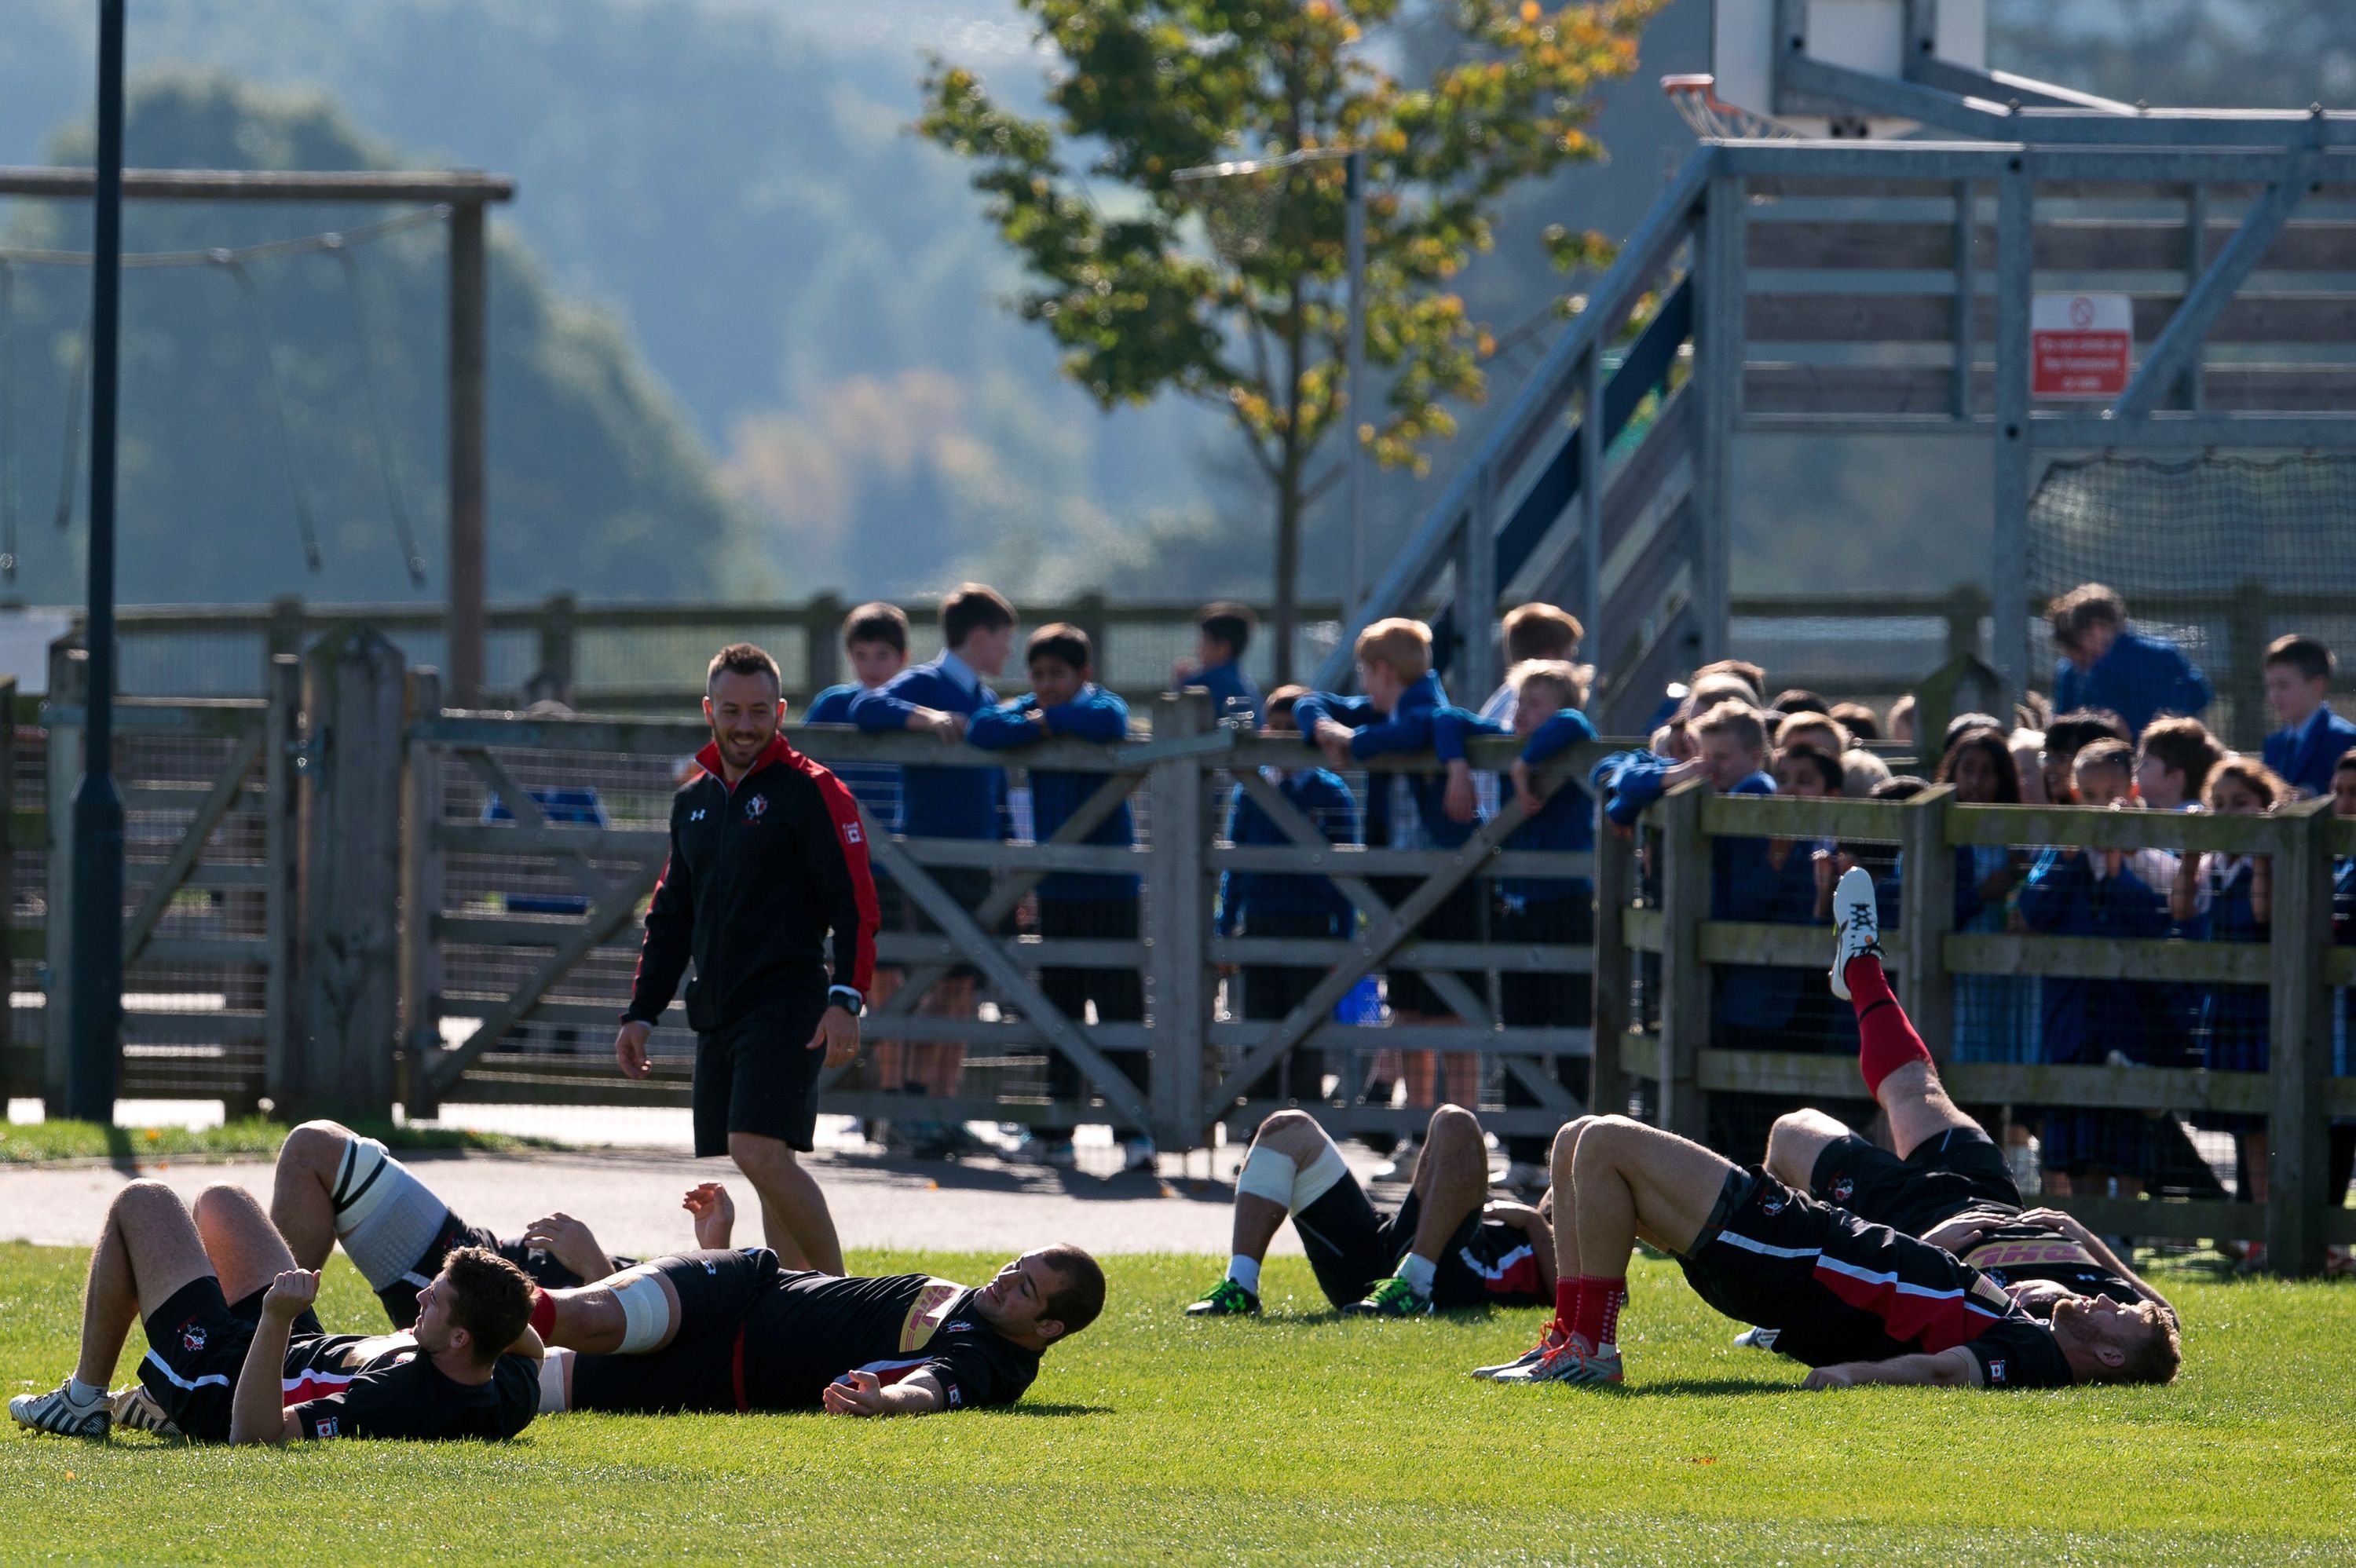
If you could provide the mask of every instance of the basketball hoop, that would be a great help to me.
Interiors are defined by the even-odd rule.
[[[1697,136],[1708,140],[1794,138],[1798,133],[1771,118],[1724,101],[1714,92],[1716,78],[1708,73],[1665,75],[1660,80],[1663,92]]]

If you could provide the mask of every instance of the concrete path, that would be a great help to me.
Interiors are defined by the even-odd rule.
[[[1005,1251],[1061,1240],[1100,1253],[1173,1252],[1226,1255],[1233,1178],[1240,1148],[1164,1157],[1162,1175],[1104,1176],[1013,1166],[986,1157],[957,1162],[921,1162],[823,1148],[808,1160],[824,1186],[845,1246]],[[679,1197],[690,1185],[724,1173],[739,1206],[738,1242],[758,1243],[761,1231],[749,1187],[724,1160],[701,1161],[666,1151],[606,1151],[531,1157],[416,1156],[411,1165],[462,1217],[509,1236],[540,1215],[560,1209],[589,1223],[610,1251],[646,1255],[692,1244]],[[95,1239],[112,1193],[134,1176],[160,1179],[189,1197],[212,1181],[241,1184],[268,1201],[272,1172],[267,1163],[170,1163],[0,1170],[0,1239],[86,1245]],[[1354,1143],[1344,1147],[1364,1179],[1376,1161]],[[1274,1250],[1297,1253],[1300,1247],[1288,1226]]]

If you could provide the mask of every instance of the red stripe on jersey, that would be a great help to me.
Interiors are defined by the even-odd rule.
[[[814,781],[834,826],[836,840],[852,883],[858,915],[853,970],[849,977],[837,976],[835,983],[848,985],[864,996],[870,987],[874,965],[876,934],[880,929],[880,906],[874,887],[866,843],[866,832],[856,799],[831,772],[806,755],[788,751],[788,761]]]
[[[1891,1339],[1918,1345],[1922,1352],[1934,1354],[1977,1339],[2003,1316],[1972,1301],[1962,1289],[1939,1289],[1902,1284],[1893,1274],[1865,1269],[1819,1255],[1813,1269],[1816,1282],[1846,1303],[1881,1318]]]
[[[353,1380],[351,1374],[332,1374],[307,1371],[297,1380],[282,1380],[283,1405],[288,1408],[327,1395],[342,1392]]]

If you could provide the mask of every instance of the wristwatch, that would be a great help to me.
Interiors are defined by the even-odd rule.
[[[861,991],[847,986],[836,985],[830,987],[828,994],[830,1003],[842,1006],[856,1018],[863,1015],[864,998]]]

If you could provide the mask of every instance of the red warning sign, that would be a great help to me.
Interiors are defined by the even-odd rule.
[[[2032,396],[2040,399],[2114,399],[2126,390],[2132,370],[2133,307],[2126,294],[2040,294],[2033,300],[2031,326]]]

